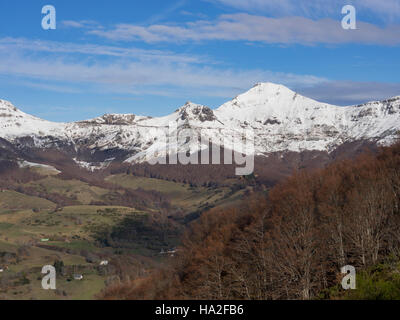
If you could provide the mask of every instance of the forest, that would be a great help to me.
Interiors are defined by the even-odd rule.
[[[237,300],[338,299],[352,295],[340,288],[342,276],[340,269],[346,265],[355,266],[358,275],[357,286],[370,282],[377,292],[372,298],[386,297],[400,291],[399,269],[400,253],[400,142],[393,146],[382,148],[377,152],[366,152],[351,160],[337,160],[324,168],[309,170],[297,170],[288,178],[269,189],[265,188],[247,195],[240,205],[213,208],[202,214],[200,218],[190,223],[175,256],[166,263],[145,276],[112,286],[104,290],[100,298],[105,299],[194,299]],[[370,279],[378,271],[386,277],[377,284]]]

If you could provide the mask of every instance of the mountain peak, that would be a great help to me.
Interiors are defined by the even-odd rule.
[[[179,113],[180,119],[184,121],[187,120],[196,120],[201,122],[212,121],[217,120],[215,116],[213,111],[208,107],[203,105],[196,104],[189,101],[184,105],[176,111]]]
[[[201,108],[205,106],[198,104],[197,104],[193,102],[189,101],[188,101],[180,108],[179,109],[179,110],[196,109]]]
[[[103,116],[88,120],[83,121],[79,121],[78,123],[89,124],[95,124],[114,125],[130,125],[134,124],[136,119],[137,119],[136,115],[132,114],[104,114]]]
[[[274,109],[277,111],[289,110],[299,105],[299,100],[303,100],[308,99],[291,90],[283,85],[269,82],[258,83],[249,90],[221,106],[218,110],[222,112],[232,112],[232,110],[237,110],[237,111],[251,108],[254,112],[258,113],[261,109],[265,111]],[[246,115],[250,115],[246,111]]]
[[[287,87],[283,85],[270,82],[261,82],[254,85],[253,88],[241,95],[253,94],[257,94],[266,96],[270,96],[284,94],[294,95],[296,93]]]
[[[13,112],[17,112],[18,110],[11,102],[4,100],[0,99],[0,111],[3,112],[9,112],[9,113]]]
[[[275,83],[271,82],[258,82],[252,87],[254,88],[258,87],[267,88],[267,87],[270,88],[280,89],[281,88],[288,88],[282,84]]]
[[[295,92],[283,85],[269,82],[262,83],[258,83],[246,92],[238,96],[234,99],[232,101],[234,105],[253,104],[259,104],[264,105],[273,104],[277,104],[281,105],[283,101],[284,102],[293,102],[299,95]]]

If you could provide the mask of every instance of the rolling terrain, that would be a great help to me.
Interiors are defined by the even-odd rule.
[[[228,213],[216,224],[205,228],[232,228],[231,213],[247,206],[253,211],[251,200],[268,197],[272,188],[292,175],[309,170],[318,170],[358,157],[361,153],[376,154],[382,146],[388,146],[396,141],[400,127],[400,97],[356,106],[340,107],[318,102],[300,95],[283,86],[267,83],[261,83],[215,110],[189,102],[168,116],[157,118],[132,115],[106,115],[93,119],[71,123],[53,123],[24,113],[8,102],[0,100],[0,299],[91,299],[107,296],[115,286],[151,276],[154,270],[162,272],[170,267],[192,227],[207,220],[213,212]],[[243,176],[235,175],[235,165],[178,164],[174,165],[150,165],[147,160],[186,152],[190,154],[212,147],[199,142],[208,141],[230,151],[242,152],[228,139],[241,138],[246,129],[254,132],[254,148],[255,164],[254,173]],[[41,290],[41,267],[48,264],[56,266],[58,274],[56,291]],[[254,218],[250,215],[233,223],[251,225]],[[169,137],[187,130],[184,140],[171,141]],[[83,275],[83,280],[75,280],[73,275]],[[168,133],[168,127],[172,122],[174,129]],[[202,241],[196,244],[201,249]]]
[[[163,263],[171,256],[159,252],[168,252],[180,244],[179,238],[189,222],[199,216],[204,210],[242,199],[244,195],[244,186],[236,190],[233,183],[228,181],[225,187],[195,187],[187,184],[152,178],[141,177],[125,174],[107,175],[104,179],[104,184],[64,178],[51,167],[35,167],[16,168],[26,178],[31,173],[32,179],[22,181],[10,180],[0,189],[0,271],[0,299],[94,299],[106,287],[128,278],[146,274],[147,270]],[[57,291],[46,291],[41,288],[41,268],[45,265],[55,265],[62,262],[57,278]],[[118,205],[120,196],[126,192],[141,190],[139,194],[132,194],[133,197],[154,193],[161,199],[160,203],[137,201],[130,201],[125,205]],[[83,274],[83,280],[73,280],[73,274]],[[100,266],[100,262],[106,260],[110,263],[106,266]],[[140,208],[134,207],[135,202]]]

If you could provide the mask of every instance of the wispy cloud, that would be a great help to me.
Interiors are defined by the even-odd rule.
[[[15,85],[21,87],[40,89],[40,90],[47,91],[63,93],[71,94],[80,93],[85,92],[80,88],[78,86],[69,84],[69,85],[56,84],[47,82],[42,82],[37,79],[23,79],[16,77],[12,77],[15,75],[9,74],[7,75],[12,76],[7,79],[7,84]]]
[[[209,41],[215,40],[236,41],[248,41],[279,44],[303,44],[308,45],[321,43],[326,44],[343,44],[350,43],[367,44],[388,45],[392,46],[400,44],[400,25],[392,25],[384,28],[366,22],[358,22],[357,30],[343,30],[340,20],[326,19],[317,20],[301,17],[292,17],[272,18],[244,13],[222,15],[215,21],[200,20],[183,24],[157,24],[146,26],[127,24],[119,24],[111,29],[105,29],[89,30],[87,33],[114,40],[125,41],[144,41],[149,43],[162,42]]]
[[[11,76],[19,85],[52,91],[68,93],[82,93],[119,94],[128,95],[125,99],[135,96],[153,95],[189,99],[193,97],[217,97],[227,99],[231,98],[252,87],[254,83],[268,81],[283,84],[305,95],[320,101],[341,105],[347,105],[388,98],[393,96],[400,95],[400,83],[387,83],[340,81],[334,81],[316,76],[274,72],[266,70],[223,70],[195,65],[178,66],[174,64],[156,63],[133,63],[127,64],[116,61],[108,64],[101,63],[88,65],[81,62],[66,62],[59,58],[33,59],[23,56],[6,57],[0,54],[0,58],[3,62],[0,66],[0,75]]]
[[[5,38],[0,40],[0,75],[14,77],[23,85],[40,88],[44,90],[72,92],[78,89],[103,93],[107,92],[136,95],[144,94],[188,97],[201,95],[211,97],[230,97],[250,87],[257,82],[265,81],[278,82],[293,86],[312,86],[326,80],[312,75],[281,73],[260,69],[239,69],[225,68],[217,62],[208,62],[200,57],[175,54],[171,52],[156,51],[87,44],[82,44],[61,43],[49,41],[37,41],[22,39]],[[89,59],[94,55],[107,55],[106,59]]]
[[[187,0],[177,0],[179,1],[175,1],[170,5],[163,11],[152,16],[148,21],[148,23],[155,23],[164,19],[170,15],[172,13],[183,7],[186,4]]]
[[[65,82],[73,84],[82,83],[96,86],[100,92],[112,92],[138,94],[158,94],[162,95],[170,92],[174,95],[182,92],[182,88],[194,94],[201,92],[207,96],[229,96],[235,92],[237,93],[251,86],[256,82],[265,81],[281,82],[290,85],[313,85],[326,80],[312,75],[299,75],[283,73],[276,73],[264,70],[223,70],[215,68],[190,65],[180,65],[162,62],[155,63],[154,61],[148,63],[140,62],[120,62],[88,64],[65,61],[60,58],[49,58],[33,59],[26,56],[8,56],[0,55],[2,62],[0,66],[0,75],[10,75],[44,81],[48,81],[52,84]]]
[[[23,51],[28,52],[41,52],[57,54],[79,54],[95,56],[108,56],[116,58],[128,58],[138,60],[155,60],[168,62],[187,63],[210,63],[210,59],[206,57],[181,54],[169,51],[151,50],[146,50],[133,47],[123,47],[94,44],[83,44],[63,42],[38,40],[33,40],[22,38],[8,38],[0,38],[0,51],[7,52]]]
[[[312,87],[302,88],[300,89],[300,93],[312,97],[317,100],[339,105],[357,104],[361,102],[365,102],[375,100],[381,100],[400,95],[400,83],[363,82],[345,81],[330,81],[318,84]]]
[[[101,28],[101,26],[98,22],[91,20],[83,20],[79,21],[69,20],[65,20],[61,22],[61,24],[62,26],[68,28]]]
[[[272,0],[203,0],[208,2],[217,3],[244,11],[249,12],[266,13],[270,16],[300,16],[312,18],[320,18],[336,16],[340,15],[341,9],[344,5],[350,4],[355,6],[360,13],[373,15],[387,22],[391,22],[400,19],[400,0],[310,0],[305,1],[291,0],[279,0],[281,1]]]
[[[331,81],[325,78],[307,74],[292,74],[261,69],[225,68],[217,62],[210,62],[204,57],[176,54],[174,52],[92,44],[80,44],[30,40],[22,38],[2,38],[0,42],[0,75],[8,78],[7,83],[14,83],[20,86],[65,93],[88,93],[128,95],[127,97],[150,95],[189,98],[195,97],[217,97],[227,99],[245,91],[255,83],[268,81],[283,84],[315,99],[331,103],[344,105],[382,99],[400,94],[400,84],[341,81]],[[226,26],[226,31],[232,39],[236,36],[247,36],[234,28]],[[241,15],[240,19],[251,19],[251,15]],[[88,58],[92,56],[106,56],[93,59]],[[214,28],[205,23],[204,28]]]

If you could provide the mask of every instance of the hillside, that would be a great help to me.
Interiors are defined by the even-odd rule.
[[[195,187],[187,184],[153,178],[140,177],[124,173],[112,175],[99,176],[94,173],[85,178],[76,176],[69,177],[49,167],[37,166],[26,162],[24,166],[11,165],[0,172],[0,271],[0,299],[93,299],[105,288],[130,278],[144,275],[150,269],[165,263],[170,257],[159,252],[171,250],[179,244],[182,233],[188,223],[197,218],[206,210],[242,199],[244,195],[244,185],[236,189],[234,181],[227,181],[225,187],[205,186]],[[41,267],[48,264],[59,266],[56,291],[46,291],[41,289]],[[81,282],[73,279],[75,273],[83,274],[84,278]],[[106,266],[100,266],[100,262],[106,260],[110,263]]]
[[[246,198],[241,205],[213,209],[203,214],[197,221],[193,222],[183,239],[177,258],[172,261],[168,268],[155,269],[149,275],[108,288],[103,293],[104,299],[176,299],[257,300],[362,299],[399,299],[399,281],[400,211],[400,143],[390,147],[381,149],[377,155],[365,154],[353,160],[338,161],[324,169],[311,171],[303,170],[295,174],[266,193],[258,193]],[[340,285],[343,277],[339,270],[347,264],[356,267],[357,285],[355,290],[344,291]]]
[[[0,100],[0,271],[0,299],[28,299],[37,298],[60,299],[126,298],[273,299],[306,299],[347,297],[336,289],[339,265],[347,261],[364,271],[386,262],[390,254],[396,258],[398,222],[398,145],[394,145],[400,128],[400,97],[356,106],[340,107],[318,102],[300,95],[283,86],[267,83],[261,83],[215,110],[189,102],[168,116],[156,118],[126,114],[113,114],[74,123],[54,123],[25,114],[8,102]],[[242,152],[230,139],[242,140],[245,130],[254,132],[254,173],[237,176],[235,164],[151,164],[146,161],[168,154],[171,158],[176,153],[193,153],[212,147],[205,140],[221,147],[221,161],[225,160],[228,151]],[[40,267],[47,264],[58,266],[60,287],[55,293],[40,291]],[[176,132],[182,133],[184,139],[170,140]],[[76,273],[85,275],[83,281],[73,280]],[[342,243],[341,250],[336,249],[338,241]],[[168,134],[170,123],[175,126]],[[107,266],[99,265],[106,260]]]

